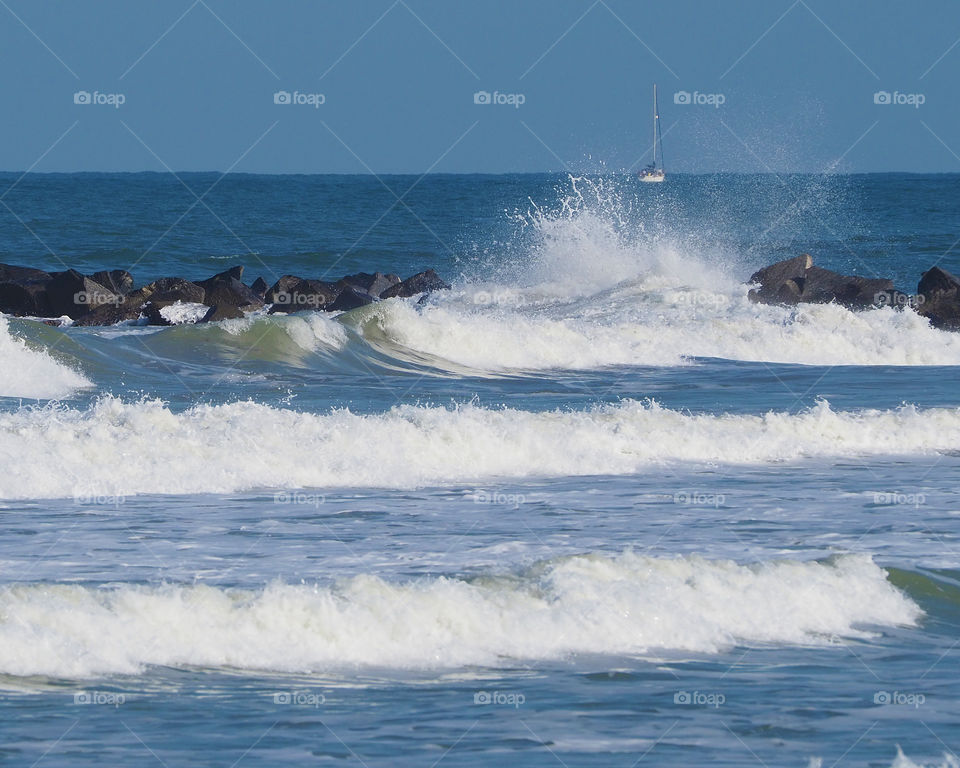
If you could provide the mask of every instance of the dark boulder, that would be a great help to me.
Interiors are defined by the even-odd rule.
[[[129,293],[117,304],[104,305],[78,319],[75,324],[82,326],[91,326],[110,325],[122,322],[138,320],[144,312],[145,305],[154,293],[152,286],[144,286]],[[167,324],[164,322],[154,322],[150,324]],[[161,306],[166,306],[166,303],[161,303],[156,310]]]
[[[242,265],[231,267],[231,268],[223,272],[215,274],[214,276],[198,283],[205,288],[218,281],[229,280],[236,280],[241,281],[244,269]]]
[[[335,302],[344,289],[343,285],[316,280],[303,279],[298,277],[288,275],[280,278],[267,292],[264,297],[266,302],[272,304],[271,313],[293,313],[306,310],[320,310],[329,309],[331,304]]]
[[[842,275],[833,271],[814,266],[808,253],[797,257],[779,262],[755,272],[750,279],[750,283],[757,283],[760,287],[750,291],[747,296],[754,302],[772,304],[825,303],[834,302],[851,309],[861,309],[872,306],[884,306],[898,295],[891,280]]]
[[[141,289],[151,301],[159,307],[164,307],[179,301],[197,304],[203,304],[207,293],[198,285],[180,277],[162,277],[146,285]]]
[[[237,307],[229,304],[217,305],[211,306],[207,313],[198,322],[204,323],[209,322],[214,322],[229,319],[244,318],[244,312]]]
[[[263,301],[252,289],[241,282],[243,267],[238,266],[198,283],[205,291],[204,303],[211,307],[218,306],[222,308],[229,306],[242,310],[254,310],[263,306]]]
[[[761,303],[777,303],[794,304],[799,302],[807,269],[812,268],[812,258],[808,253],[776,263],[759,270],[752,275],[749,282],[759,284],[760,288],[751,290],[748,294],[750,300]]]
[[[134,281],[131,273],[125,270],[97,271],[91,276],[93,280],[99,283],[118,295],[126,295],[133,289]]]
[[[847,276],[811,265],[806,271],[800,301],[808,303],[826,303],[835,302],[847,308],[858,309],[879,305],[881,294],[894,290],[893,280],[877,278],[868,278],[857,276]]]
[[[89,313],[98,307],[107,304],[116,304],[121,302],[122,298],[101,284],[71,268],[63,272],[53,273],[51,279],[47,284],[46,292],[49,302],[50,313],[54,316],[66,315],[75,320]]]
[[[347,311],[379,301],[379,297],[348,285],[339,293],[339,294],[334,302],[324,308],[330,311]]]
[[[14,265],[0,264],[0,282],[44,281],[51,279],[51,274],[45,271],[28,267]]]
[[[358,273],[354,275],[349,275],[342,278],[341,282],[348,286],[359,290],[363,292],[379,298],[383,292],[392,287],[401,283],[399,276],[392,274],[386,274],[379,272],[374,273]]]
[[[960,331],[960,280],[951,273],[938,267],[934,267],[923,274],[919,283],[916,312],[929,320],[932,326],[946,330]]]
[[[258,277],[251,286],[251,290],[261,299],[263,299],[269,286],[263,278],[264,277]]]
[[[269,304],[277,304],[275,303],[287,304],[292,303],[284,296],[293,292],[297,285],[303,281],[302,277],[291,275],[283,275],[265,292],[264,301]]]
[[[52,314],[47,293],[47,287],[50,280],[49,276],[43,280],[28,280],[0,282],[0,312],[18,316],[46,317]]]
[[[155,326],[169,326],[173,324],[161,314],[160,310],[167,305],[158,305],[152,302],[148,302],[142,309],[142,315],[146,318],[148,325]]]
[[[930,299],[935,293],[944,292],[955,292],[960,290],[960,278],[945,270],[938,267],[933,267],[922,275],[921,279],[918,284],[917,293]]]
[[[198,284],[176,277],[159,279],[149,284],[142,289],[148,292],[149,300],[159,307],[170,305],[178,301],[186,303],[205,303],[205,289]]]
[[[89,313],[77,319],[74,324],[78,326],[102,326],[113,325],[123,322],[139,320],[142,313],[142,304],[138,302],[125,302],[118,304],[108,304],[98,307]]]
[[[405,298],[415,296],[421,293],[427,293],[438,290],[448,290],[451,286],[441,279],[431,268],[423,272],[414,275],[387,289],[380,294],[380,298],[400,297]]]

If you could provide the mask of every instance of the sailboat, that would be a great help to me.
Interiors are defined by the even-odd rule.
[[[657,99],[657,87],[654,83],[654,107],[653,144],[653,159],[651,163],[638,172],[638,178],[643,182],[663,182],[665,178],[663,166],[662,145]],[[660,147],[659,166],[658,163],[658,144]]]

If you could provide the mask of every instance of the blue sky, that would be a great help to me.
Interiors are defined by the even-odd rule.
[[[171,0],[135,3],[109,0],[1,0],[0,5],[0,59],[3,63],[0,170],[73,171],[205,170],[292,173],[368,173],[589,171],[633,169],[649,159],[652,83],[659,83],[667,171],[885,171],[960,172],[960,106],[955,85],[960,74],[960,2],[931,0],[912,3],[877,0],[759,0],[644,2],[633,0],[335,0],[331,1]],[[496,93],[503,103],[475,103],[476,92]]]

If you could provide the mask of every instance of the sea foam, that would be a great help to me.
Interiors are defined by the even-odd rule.
[[[28,347],[25,342],[11,333],[8,319],[0,313],[0,397],[14,397],[32,399],[53,399],[66,397],[81,388],[92,386],[90,382],[80,373],[54,359],[45,351]]]
[[[137,673],[146,665],[218,667],[304,672],[317,672],[367,665],[392,668],[432,669],[479,665],[497,666],[518,659],[556,659],[582,654],[642,655],[667,650],[713,654],[737,644],[836,644],[838,638],[865,637],[877,627],[915,624],[921,609],[887,582],[885,572],[864,555],[843,556],[829,562],[774,561],[751,565],[689,557],[653,558],[627,552],[615,556],[585,555],[546,561],[520,574],[484,576],[472,579],[433,577],[397,584],[374,575],[358,576],[333,585],[292,585],[278,582],[256,590],[174,585],[152,586],[8,585],[0,588],[0,673],[80,678],[110,673]]]
[[[467,404],[455,407],[397,406],[384,413],[363,415],[340,409],[317,415],[249,402],[195,406],[177,413],[158,401],[127,402],[106,395],[88,408],[45,407],[0,414],[0,499],[104,495],[221,493],[260,488],[343,487],[407,488],[487,479],[642,473],[669,462],[756,464],[824,457],[919,455],[960,448],[960,408],[834,411],[826,401],[798,414],[772,412],[763,415],[693,414],[664,408],[653,402],[626,401],[580,411],[560,410],[541,412]]]

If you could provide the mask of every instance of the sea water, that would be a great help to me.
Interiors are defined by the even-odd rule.
[[[165,275],[199,280],[237,264],[271,284],[284,273],[331,280],[359,270],[410,274],[432,267],[453,286],[422,301],[395,298],[343,314],[256,315],[206,326],[73,328],[0,317],[0,764],[261,766],[343,760],[368,765],[753,765],[957,766],[960,591],[960,335],[936,330],[909,308],[850,311],[834,305],[764,306],[748,301],[748,278],[760,266],[808,251],[820,267],[893,280],[909,292],[929,266],[957,269],[959,176],[671,176],[664,185],[641,185],[629,177],[503,176],[185,176],[216,216],[169,175],[4,175],[12,215],[0,220],[0,261],[52,270],[129,268],[140,284]]]

